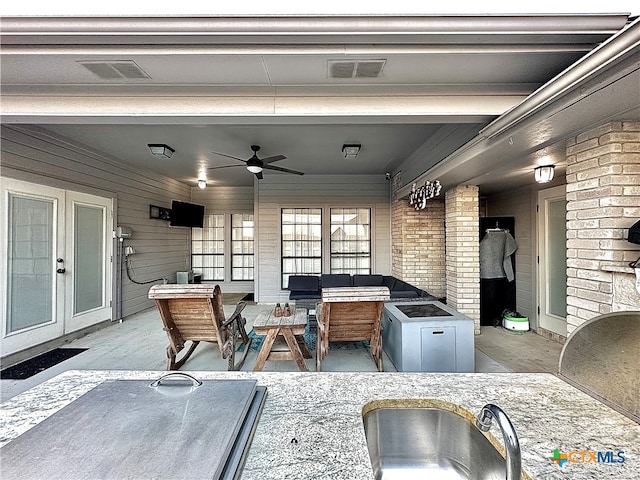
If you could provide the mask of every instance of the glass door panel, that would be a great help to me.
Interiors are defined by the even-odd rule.
[[[55,200],[32,198],[10,193],[8,197],[8,215],[9,219],[7,257],[7,334],[56,321],[53,305],[53,297],[55,289],[54,258],[55,239],[54,218]]]
[[[104,243],[104,208],[76,204],[74,214],[75,225],[74,230],[74,260],[74,315],[95,309],[104,306]]]

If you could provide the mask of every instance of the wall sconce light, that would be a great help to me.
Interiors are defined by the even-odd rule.
[[[153,155],[167,158],[171,158],[176,151],[169,146],[164,144],[148,144],[148,147]]]
[[[201,189],[205,189],[207,184],[206,180],[204,179],[199,179],[197,183],[198,187]]]
[[[553,178],[554,174],[554,165],[545,165],[547,166],[542,166],[534,168],[534,178],[537,183],[546,183],[550,182]]]
[[[342,152],[343,154],[345,159],[352,159],[356,158],[359,153],[361,146],[360,144],[343,144],[342,148]]]

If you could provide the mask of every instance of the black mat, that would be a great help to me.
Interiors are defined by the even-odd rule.
[[[20,380],[28,378],[78,354],[86,350],[86,348],[57,348],[0,371],[0,379],[13,379]]]
[[[253,293],[249,293],[243,297],[242,300],[245,301],[254,301],[254,295]]]

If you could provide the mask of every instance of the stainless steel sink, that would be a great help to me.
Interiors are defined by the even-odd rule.
[[[492,444],[477,428],[472,421],[448,409],[427,407],[411,408],[383,407],[365,411],[363,418],[368,448],[376,480],[413,479],[489,479],[504,480],[506,472],[505,460]]]

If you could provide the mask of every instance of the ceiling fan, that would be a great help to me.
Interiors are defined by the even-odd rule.
[[[298,171],[276,166],[270,165],[271,163],[288,158],[283,155],[278,155],[267,157],[262,159],[258,158],[257,153],[260,149],[260,146],[256,145],[251,145],[251,150],[254,152],[252,157],[246,160],[233,156],[217,152],[211,152],[215,154],[240,161],[246,164],[247,170],[254,174],[259,179],[263,179],[262,170],[271,170],[300,175],[304,175],[304,173]],[[225,166],[211,167],[208,169],[214,169],[234,167],[241,166],[239,165],[223,165]]]

